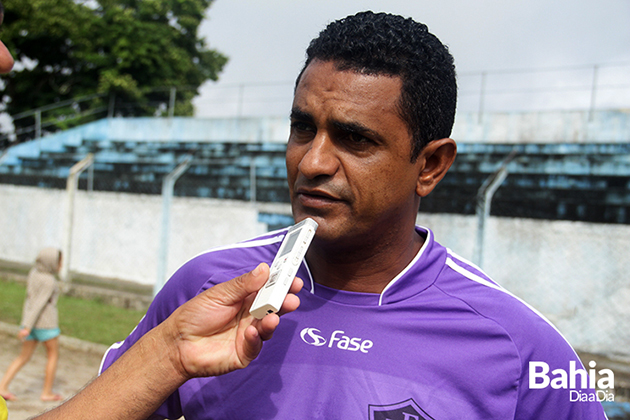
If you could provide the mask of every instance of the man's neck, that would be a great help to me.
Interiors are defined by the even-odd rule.
[[[331,288],[348,291],[368,293],[381,293],[386,286],[397,275],[413,260],[424,243],[424,239],[414,230],[390,240],[381,239],[376,243],[364,243],[363,246],[343,249],[338,247],[331,247],[314,242],[307,254],[307,260],[313,280],[317,283]]]

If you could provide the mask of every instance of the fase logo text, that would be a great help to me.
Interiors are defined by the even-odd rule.
[[[302,330],[300,334],[301,338],[305,343],[313,346],[320,347],[327,345],[328,348],[334,348],[349,351],[358,351],[362,353],[368,353],[369,349],[373,347],[373,342],[370,340],[364,340],[358,337],[353,337],[347,336],[343,330],[336,330],[332,332],[328,338],[324,337],[319,329],[307,327]]]

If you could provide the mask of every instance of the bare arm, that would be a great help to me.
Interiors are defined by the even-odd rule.
[[[190,378],[221,375],[246,366],[259,355],[264,340],[270,339],[279,322],[279,317],[273,313],[260,320],[253,318],[248,311],[256,292],[265,282],[269,275],[269,267],[262,263],[253,271],[207,290],[180,307],[165,321],[146,334],[117,361],[77,395],[59,407],[36,418],[40,420],[65,419],[147,419],[169,395]],[[299,305],[299,300],[295,294],[302,288],[302,281],[296,278],[283,306],[283,313],[295,310]]]

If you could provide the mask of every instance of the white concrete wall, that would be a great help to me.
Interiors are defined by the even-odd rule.
[[[105,277],[132,281],[144,284],[154,284],[157,276],[157,260],[160,236],[162,198],[158,196],[78,191],[75,200],[74,227],[70,269],[77,272]],[[266,226],[257,221],[258,211],[247,203],[207,199],[174,197],[171,213],[169,249],[167,271],[168,276],[188,259],[208,249],[246,239],[266,231]],[[62,247],[63,213],[65,209],[65,191],[7,185],[0,185],[0,259],[32,264],[40,248],[50,246]]]
[[[598,353],[617,353],[630,356],[630,251],[630,225],[621,225],[490,217],[487,223],[483,270],[509,291],[522,299],[544,314],[577,349]],[[420,213],[417,224],[432,228],[438,241],[466,259],[472,260],[476,237],[476,220],[474,216],[427,214]]]
[[[576,348],[588,352],[630,354],[630,226],[592,223],[502,218],[489,218],[487,228],[484,270],[500,284],[545,314]],[[161,197],[115,193],[89,193],[79,191],[76,200],[71,270],[78,272],[148,284],[155,283],[161,218]],[[257,222],[257,210],[250,203],[175,197],[173,201],[168,266],[168,274],[192,257],[205,250],[249,238],[265,231],[266,227]],[[0,259],[31,264],[39,249],[45,246],[61,246],[63,213],[65,209],[65,191],[6,185],[0,185]],[[419,213],[418,223],[433,230],[438,241],[468,260],[472,258],[476,232],[476,218],[469,216]],[[283,211],[287,206],[277,205],[264,211]]]

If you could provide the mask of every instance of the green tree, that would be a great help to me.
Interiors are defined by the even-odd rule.
[[[100,93],[99,99],[74,104],[74,110],[65,108],[52,115],[57,128],[85,122],[71,118],[79,113],[87,114],[108,108],[110,99],[115,98],[116,115],[128,116],[155,115],[169,103],[170,87],[178,87],[176,115],[193,115],[192,98],[197,95],[199,86],[208,79],[215,80],[228,59],[222,54],[207,47],[204,39],[198,37],[197,32],[205,11],[214,0],[4,0],[5,16],[2,39],[17,60],[26,66],[21,70],[15,70],[5,77],[4,103],[8,113],[12,115],[43,106]],[[29,118],[15,122],[17,128],[34,124]],[[93,119],[104,115],[95,113]]]

